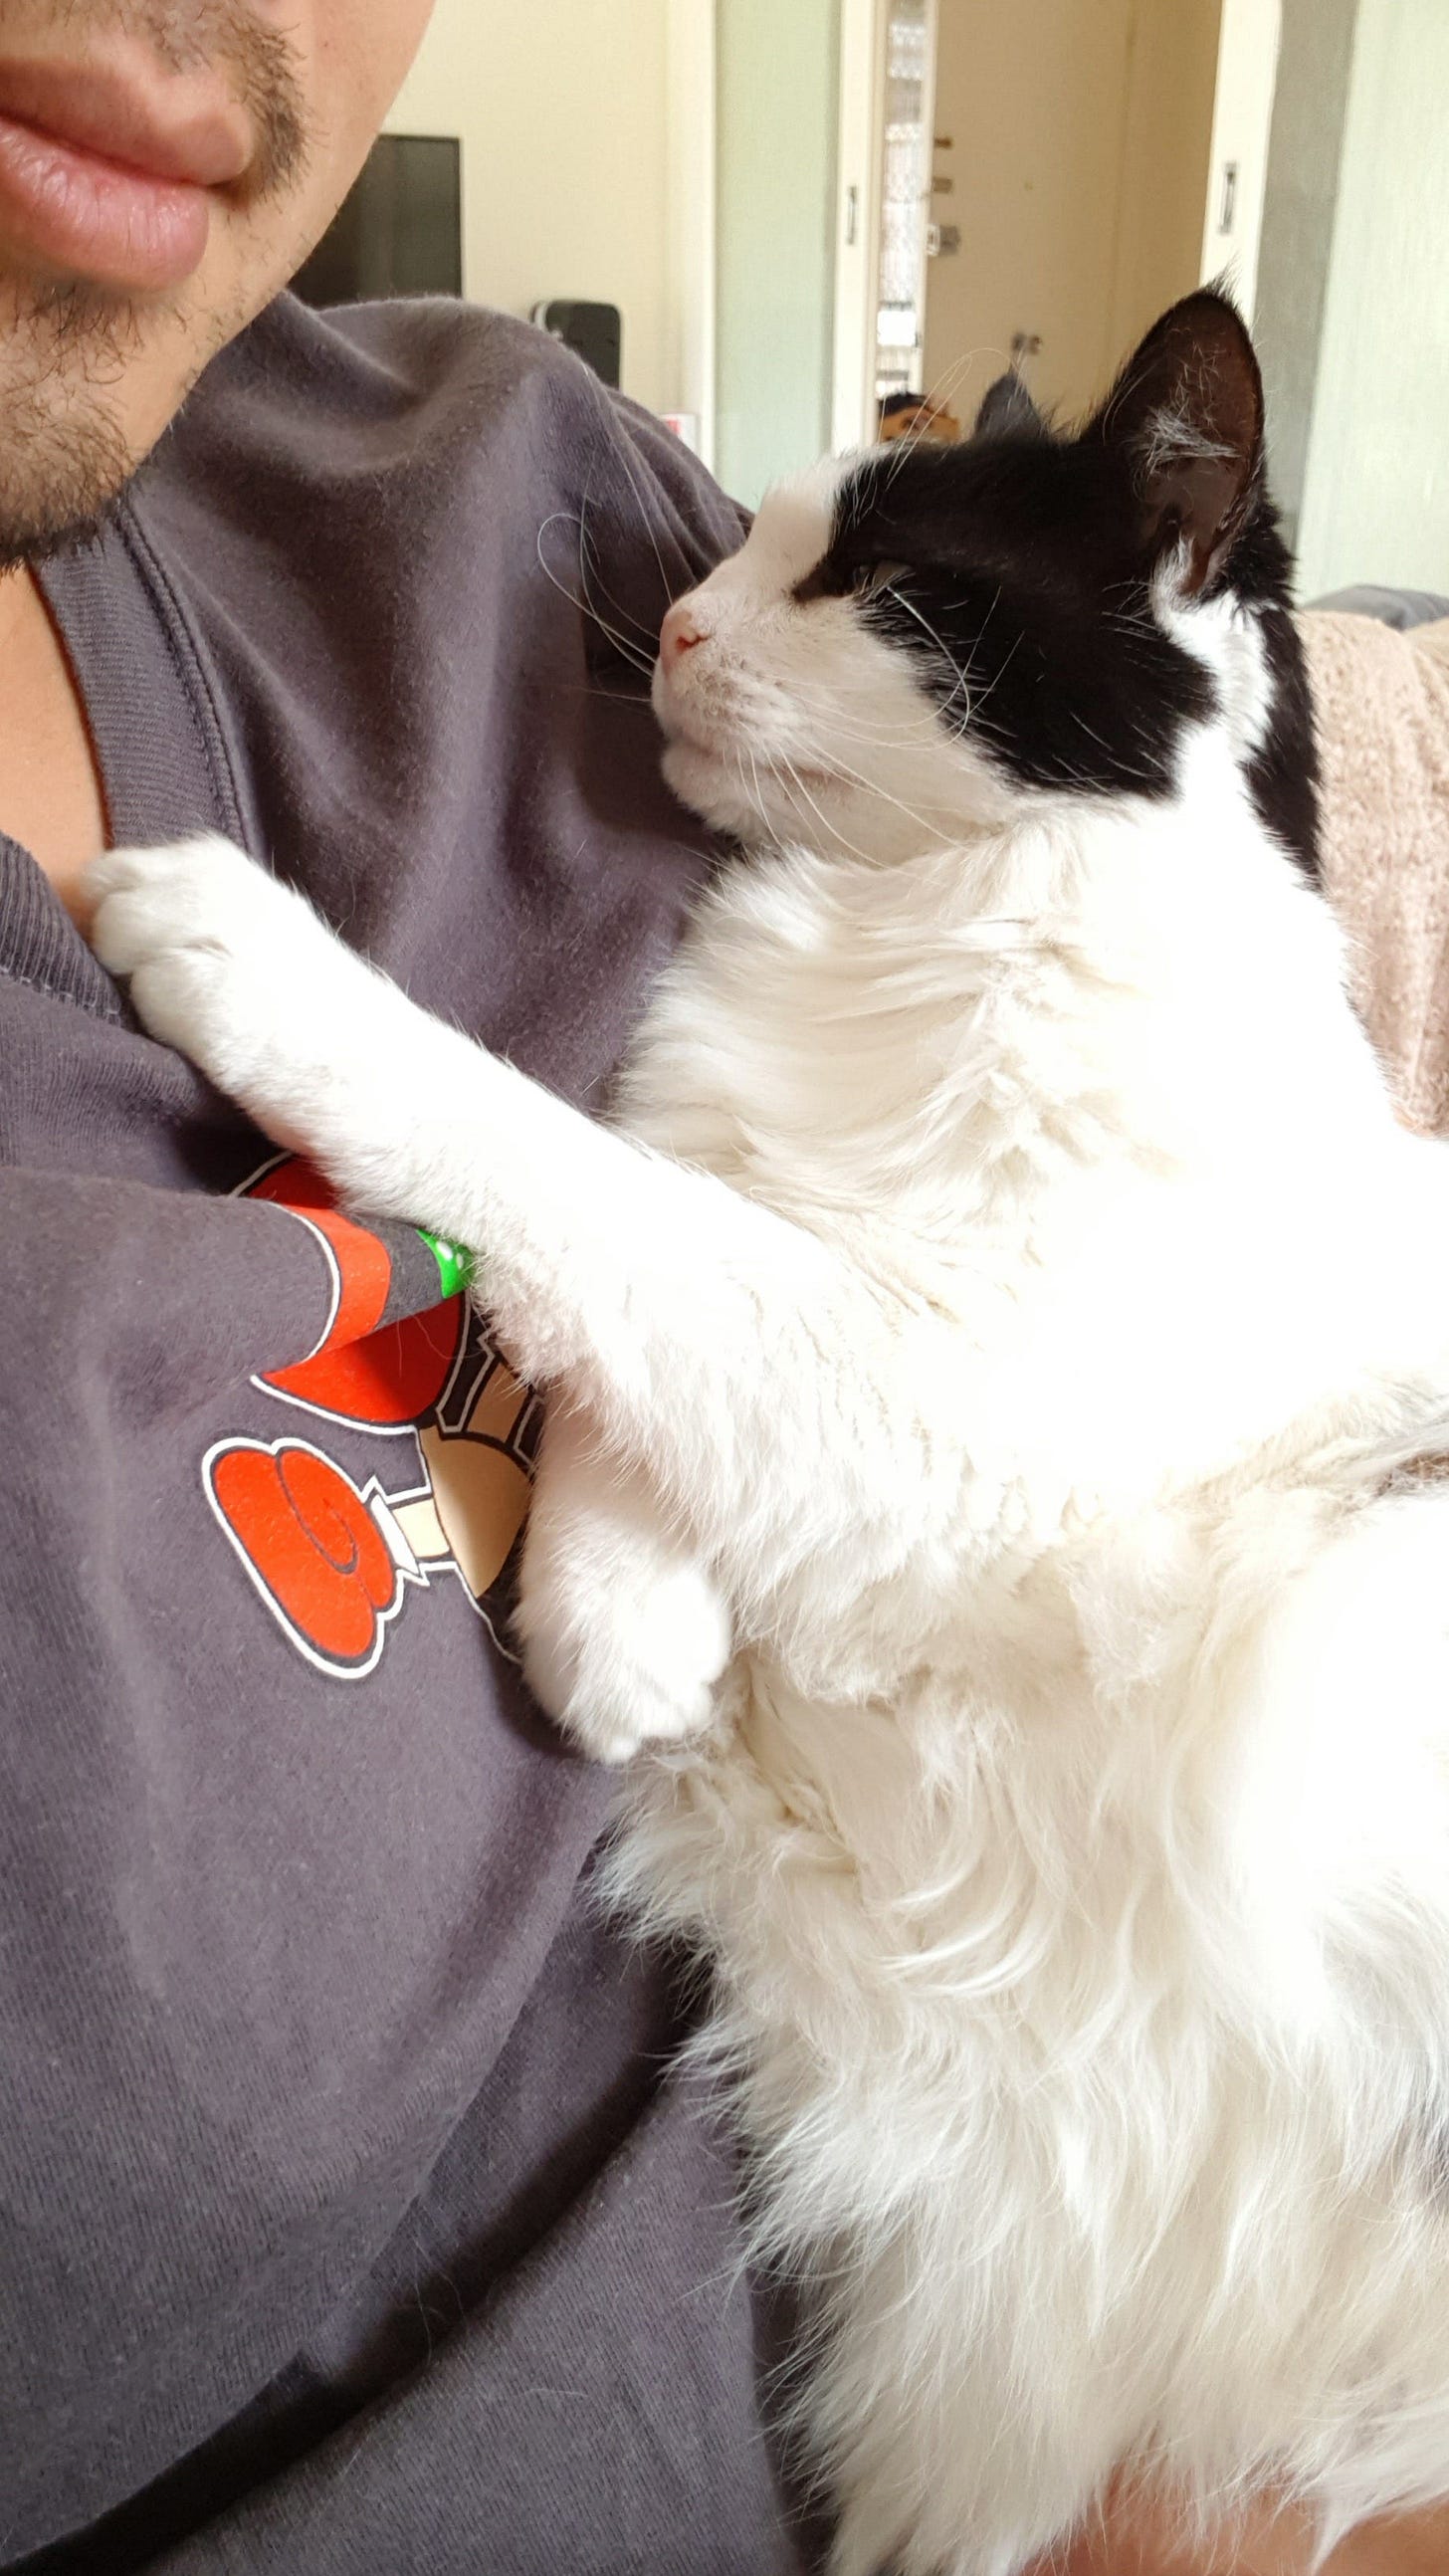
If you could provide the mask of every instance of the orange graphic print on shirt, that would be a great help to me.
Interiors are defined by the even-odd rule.
[[[408,1601],[441,1583],[458,1586],[501,1644],[496,1593],[527,1513],[536,1401],[488,1342],[466,1295],[456,1289],[417,1311],[389,1312],[418,1299],[418,1280],[399,1288],[395,1245],[422,1241],[393,1228],[394,1243],[339,1211],[322,1177],[296,1158],[282,1158],[248,1184],[245,1193],[285,1208],[310,1228],[326,1254],[333,1280],[332,1311],[322,1341],[306,1358],[253,1380],[266,1393],[315,1417],[389,1440],[388,1470],[361,1484],[311,1439],[284,1435],[271,1442],[237,1437],[214,1444],[202,1464],[210,1506],[259,1595],[289,1641],[312,1665],[338,1678],[354,1679],[374,1670]]]

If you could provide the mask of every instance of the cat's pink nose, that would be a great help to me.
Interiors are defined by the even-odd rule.
[[[663,621],[660,639],[660,655],[666,672],[673,672],[687,655],[705,641],[705,632],[686,603],[680,602],[671,607]]]

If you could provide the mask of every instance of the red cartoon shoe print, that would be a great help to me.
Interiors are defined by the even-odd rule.
[[[453,1248],[405,1227],[370,1230],[338,1212],[323,1180],[308,1166],[288,1157],[266,1168],[246,1192],[284,1207],[309,1227],[326,1254],[333,1280],[332,1312],[320,1343],[304,1358],[253,1382],[285,1404],[402,1445],[391,1468],[361,1486],[310,1440],[284,1436],[271,1443],[239,1437],[214,1444],[202,1463],[211,1510],[276,1625],[307,1662],[339,1679],[356,1680],[374,1669],[408,1597],[441,1581],[461,1590],[501,1643],[489,1600],[509,1562],[528,1507],[536,1401],[484,1338],[462,1287],[466,1267]]]
[[[400,1570],[366,1498],[334,1463],[305,1444],[281,1440],[272,1448],[239,1440],[212,1453],[207,1463],[212,1505],[263,1598],[302,1654],[329,1671],[357,1675],[372,1669],[382,1649],[384,1626],[401,1604]]]

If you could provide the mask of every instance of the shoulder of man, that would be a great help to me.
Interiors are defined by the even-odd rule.
[[[167,441],[136,487],[146,508],[188,486],[215,500],[219,477],[233,479],[253,503],[301,494],[411,504],[409,516],[485,493],[521,523],[548,500],[604,522],[619,509],[618,489],[632,496],[639,540],[662,518],[664,541],[684,540],[684,558],[670,573],[671,589],[738,544],[746,520],[679,440],[643,407],[612,391],[556,339],[517,318],[450,299],[393,300],[317,312],[284,293],[205,370]],[[595,544],[611,530],[586,528]]]
[[[305,886],[327,915],[421,999],[578,1098],[594,1095],[674,938],[708,845],[702,830],[664,790],[647,686],[665,608],[741,542],[743,516],[665,426],[614,394],[560,344],[526,324],[453,301],[412,300],[315,313],[285,295],[205,371],[172,431],[131,489],[126,521],[210,697],[249,847]]]

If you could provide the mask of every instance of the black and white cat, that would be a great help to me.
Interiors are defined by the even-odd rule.
[[[1449,1440],[1449,1159],[1403,1129],[1344,994],[1342,941],[1313,884],[1313,749],[1262,456],[1259,372],[1232,307],[1206,292],[1173,309],[1079,437],[1056,436],[1011,406],[988,439],[836,461],[768,498],[745,546],[668,617],[655,691],[678,793],[741,842],[656,995],[610,1133],[417,1011],[274,882],[215,841],[100,861],[96,944],[146,1018],[364,1207],[428,1221],[476,1248],[480,1299],[552,1407],[523,1574],[522,1628],[535,1687],[582,1747],[635,1766],[618,1879],[646,1915],[705,1944],[719,1966],[715,2046],[738,2070],[766,2238],[829,2302],[807,2418],[840,2508],[837,2575],[1006,2576],[1083,2514],[1122,2460],[1210,2514],[1271,2479],[1309,2500],[1325,2541],[1378,2506],[1449,2491],[1449,1498],[1395,1471]]]

